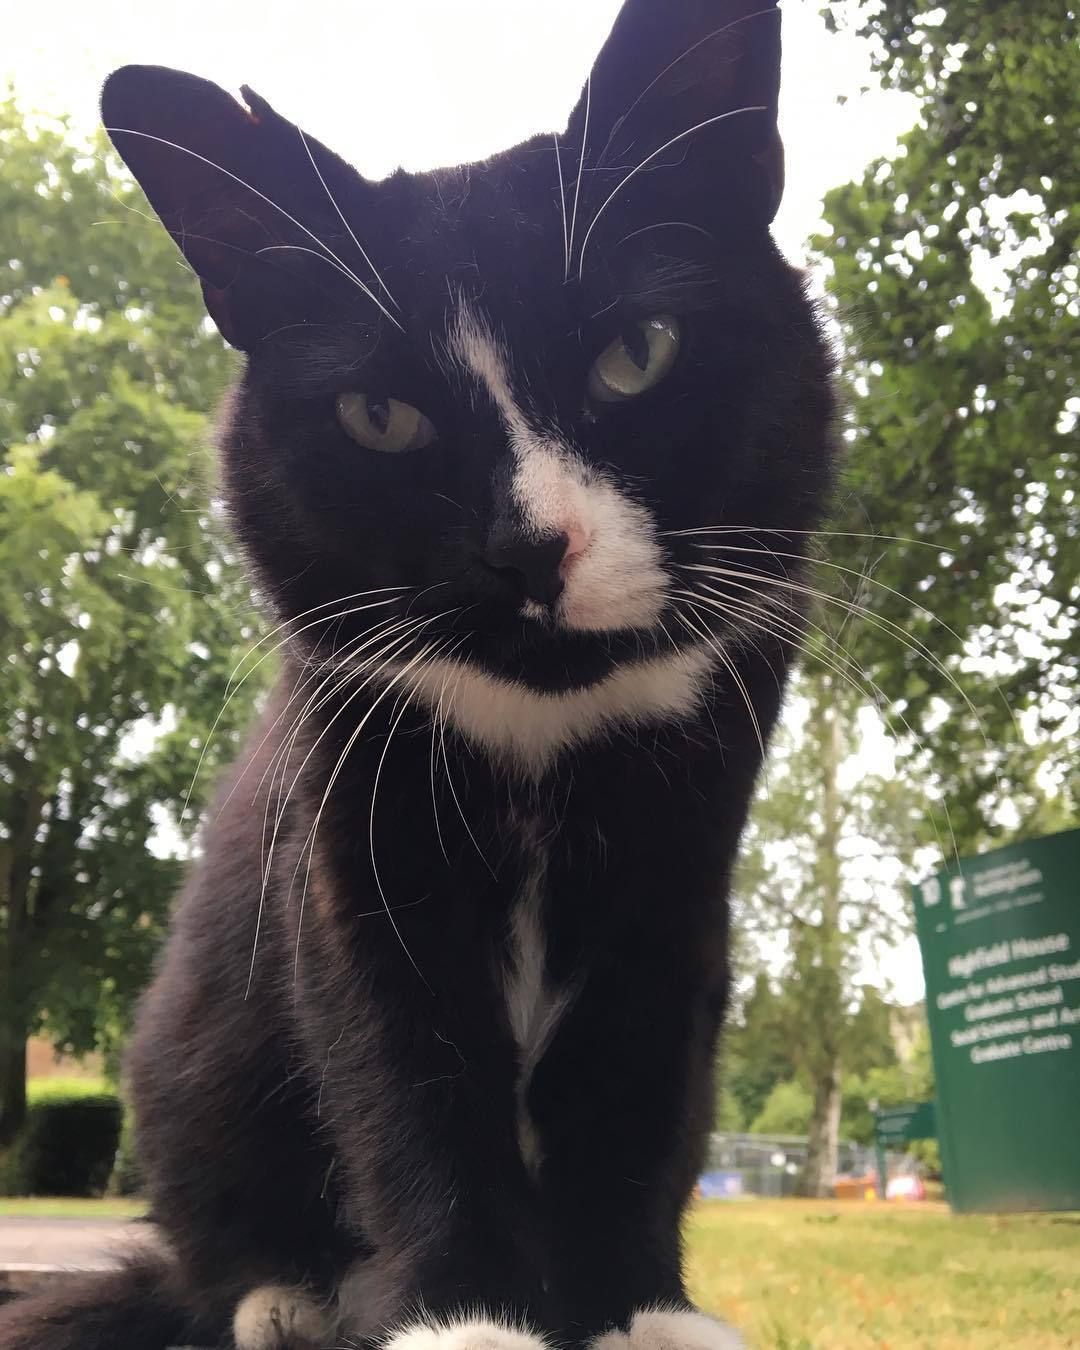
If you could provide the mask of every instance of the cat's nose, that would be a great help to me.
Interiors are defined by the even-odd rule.
[[[490,540],[483,556],[486,565],[517,590],[522,599],[529,599],[544,605],[554,605],[565,587],[562,565],[570,550],[570,538],[565,532],[532,539],[517,532]]]

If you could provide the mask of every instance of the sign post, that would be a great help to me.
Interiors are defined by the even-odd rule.
[[[927,1009],[936,1079],[937,1129],[951,1205],[960,1212],[1080,1209],[1080,829],[960,860],[915,887],[915,911],[927,989]]]
[[[937,1132],[934,1102],[933,1100],[874,1110],[875,1149],[879,1181],[879,1193],[882,1200],[887,1199],[887,1164],[886,1153],[888,1148],[900,1146],[911,1140],[936,1138]]]

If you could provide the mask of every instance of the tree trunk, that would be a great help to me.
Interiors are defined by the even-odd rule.
[[[828,1071],[822,1074],[815,1086],[814,1107],[809,1129],[807,1160],[802,1189],[806,1197],[829,1198],[833,1196],[836,1177],[841,1103],[841,1068],[837,1059]]]
[[[10,836],[0,853],[0,1148],[9,1145],[22,1127],[26,1114],[26,1087],[28,1002],[26,948],[35,845],[46,798],[31,786],[22,796],[15,799],[15,809]]]
[[[804,1194],[813,1197],[832,1197],[837,1170],[841,1099],[841,1039],[845,1016],[844,939],[839,922],[843,879],[840,845],[843,836],[844,808],[837,780],[844,756],[842,729],[832,698],[831,680],[824,679],[815,711],[821,768],[820,825],[816,871],[820,901],[820,916],[816,934],[815,1006],[814,1010],[817,1044],[810,1060],[814,1105],[809,1131],[806,1173],[803,1182]]]
[[[26,1088],[27,1054],[27,1042],[24,1029],[12,1026],[2,1026],[0,1030],[0,1148],[9,1146],[20,1130],[25,1120],[27,1103]]]

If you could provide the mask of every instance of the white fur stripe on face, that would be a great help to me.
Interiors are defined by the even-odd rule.
[[[515,465],[511,491],[524,528],[539,539],[565,533],[570,542],[564,569],[565,588],[554,612],[561,627],[574,630],[601,632],[627,628],[650,628],[661,616],[669,584],[652,514],[574,452],[564,441],[533,426],[513,394],[509,357],[481,315],[463,301],[449,335],[449,350],[463,370],[481,386],[493,403],[506,430]]]
[[[604,737],[620,729],[684,719],[695,710],[711,676],[713,655],[702,645],[620,667],[593,685],[566,693],[540,693],[481,671],[467,663],[445,658],[426,662],[409,679],[410,692],[433,711],[438,710],[464,738],[531,777],[539,777],[563,750]]]

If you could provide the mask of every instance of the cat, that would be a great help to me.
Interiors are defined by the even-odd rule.
[[[262,1350],[383,1342],[390,1350],[537,1350],[543,1341],[609,1350],[723,1350],[738,1338],[687,1300],[679,1226],[703,1162],[713,1103],[713,1066],[728,987],[728,889],[739,837],[803,626],[802,556],[827,507],[834,470],[832,357],[802,275],[784,261],[769,235],[784,176],[776,122],[781,37],[775,0],[626,0],[565,129],[470,166],[368,182],[245,87],[245,107],[208,81],[163,68],[127,66],[108,78],[101,103],[107,131],[201,283],[209,316],[245,361],[219,430],[223,493],[255,587],[279,622],[280,681],[213,809],[156,978],[141,1007],[129,1063],[141,1161],[163,1250],[0,1313],[3,1350],[156,1350],[180,1341]]]

